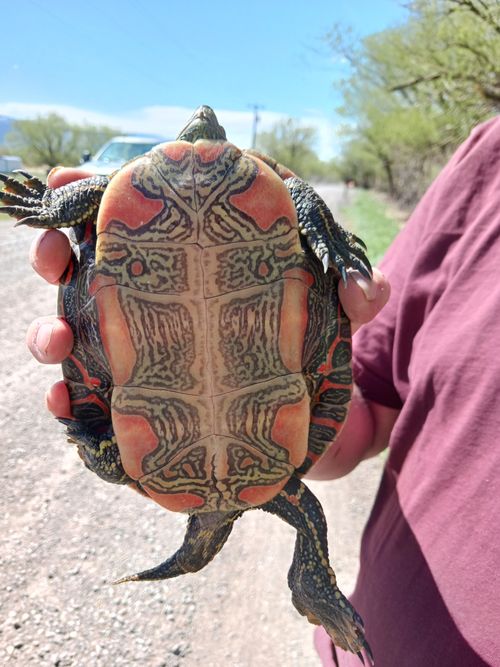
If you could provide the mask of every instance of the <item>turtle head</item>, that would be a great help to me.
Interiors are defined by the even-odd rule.
[[[198,108],[178,135],[177,140],[183,140],[193,143],[199,139],[218,140],[225,140],[226,136],[224,128],[220,125],[214,112],[209,106],[203,105]]]

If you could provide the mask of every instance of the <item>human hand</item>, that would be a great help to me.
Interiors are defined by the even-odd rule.
[[[61,363],[70,353],[73,347],[73,335],[70,327],[64,319],[59,317],[42,317],[33,321],[29,327],[26,336],[26,342],[33,356],[41,363],[54,364]],[[53,229],[43,231],[32,243],[30,251],[30,261],[35,271],[50,284],[57,284],[64,273],[73,255],[68,237],[61,231]],[[52,386],[46,394],[46,405],[55,417],[70,418],[71,414],[69,393],[65,383],[62,379]],[[47,180],[48,186],[52,188],[60,187],[76,180],[86,178],[92,175],[76,169],[56,168],[49,173]]]
[[[346,286],[340,281],[339,288],[339,296],[345,311],[350,319],[353,332],[376,316],[388,300],[390,293],[390,287],[388,281],[376,267],[373,272],[373,280],[369,281],[357,271],[350,272]],[[73,335],[71,329],[64,319],[55,317],[37,318],[29,327],[26,338],[28,347],[35,358],[42,363],[61,363],[70,353],[73,346]],[[48,282],[52,284],[57,283],[64,272],[70,260],[72,252],[67,236],[58,230],[46,230],[33,242],[30,253],[30,260],[35,271]],[[65,383],[61,380],[49,389],[46,396],[47,407],[56,417],[71,417],[69,394]],[[91,175],[75,169],[56,169],[51,171],[47,179],[49,187],[56,188],[78,179],[85,178]]]

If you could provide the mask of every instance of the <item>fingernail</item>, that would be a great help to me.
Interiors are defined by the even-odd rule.
[[[62,166],[54,166],[49,172],[47,178],[48,178],[54,175],[55,173],[63,168]]]
[[[367,301],[371,301],[375,300],[377,293],[377,287],[374,281],[367,279],[364,275],[357,271],[352,271],[350,275],[363,292]]]
[[[54,325],[51,323],[42,323],[36,332],[34,343],[34,346],[40,356],[45,357],[47,356],[47,352],[51,339],[53,331]]]
[[[38,254],[39,250],[42,245],[47,233],[45,230],[36,240],[30,247],[29,258],[31,264],[36,271],[39,272],[39,267],[37,257],[38,259]]]

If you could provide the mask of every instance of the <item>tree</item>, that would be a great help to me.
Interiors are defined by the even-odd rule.
[[[313,148],[317,138],[316,130],[312,127],[302,126],[295,119],[289,118],[275,124],[270,131],[260,133],[258,137],[258,148],[282,164],[286,166],[303,178],[320,177],[325,170],[325,165],[318,158]]]
[[[8,149],[22,158],[24,162],[30,165],[46,165],[50,167],[61,165],[74,165],[78,163],[84,150],[94,151],[112,136],[116,134],[116,130],[105,126],[79,125],[68,123],[62,116],[52,113],[46,116],[40,116],[33,120],[18,120],[14,122],[13,129],[5,136],[5,144]]]
[[[343,160],[353,166],[354,158],[369,154],[378,162],[375,178],[387,191],[408,203],[417,200],[436,171],[476,124],[484,120],[500,109],[500,3],[496,0],[415,0],[408,4],[408,20],[397,27],[357,40],[349,32],[336,25],[326,37],[330,47],[350,64],[350,75],[340,83],[344,99],[341,111],[350,121],[351,131],[343,152]],[[348,155],[355,147],[355,155]]]

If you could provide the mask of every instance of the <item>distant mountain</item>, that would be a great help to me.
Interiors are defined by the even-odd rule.
[[[12,124],[14,121],[14,119],[6,116],[0,116],[0,146],[2,146],[4,142],[4,138],[7,133],[12,129]]]

